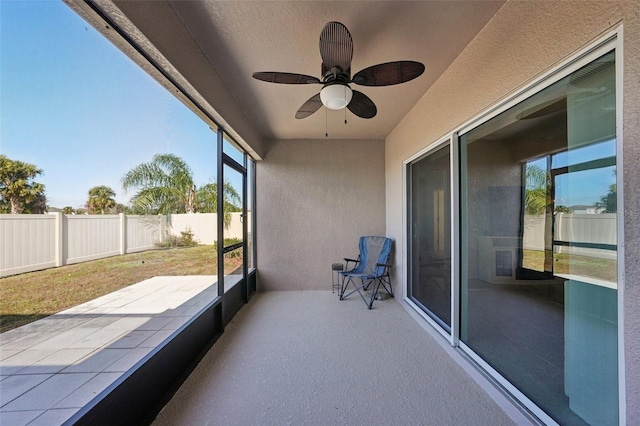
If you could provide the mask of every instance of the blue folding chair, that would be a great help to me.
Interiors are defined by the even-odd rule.
[[[343,300],[350,295],[357,291],[369,309],[371,309],[381,286],[385,289],[388,294],[393,297],[392,287],[389,272],[390,267],[389,260],[391,250],[392,240],[388,238],[376,236],[362,236],[359,242],[359,254],[358,259],[354,259],[344,258],[347,270],[340,273],[342,277],[342,282],[340,292],[340,300]],[[372,284],[373,287],[368,301],[362,292],[367,290]],[[351,284],[354,288],[350,292],[346,293]],[[354,264],[353,268],[349,270],[350,263]]]

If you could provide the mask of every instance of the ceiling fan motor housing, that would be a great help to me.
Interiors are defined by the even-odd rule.
[[[346,84],[351,81],[350,74],[350,70],[344,71],[339,67],[335,66],[325,71],[324,70],[324,63],[323,66],[323,70],[322,79],[323,83],[341,83]]]

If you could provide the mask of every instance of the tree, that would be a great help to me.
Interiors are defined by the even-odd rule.
[[[46,210],[46,198],[44,190],[44,185],[33,181],[35,177],[43,173],[43,171],[32,164],[27,163],[10,159],[4,155],[0,155],[0,208],[3,213],[19,214],[20,213],[44,213]]]
[[[132,211],[132,209],[127,206],[120,203],[117,203],[112,210],[113,211],[116,213],[132,214],[136,214]]]
[[[545,213],[547,208],[547,172],[536,165],[531,164],[527,164],[525,174],[525,213],[531,215],[541,215]]]
[[[70,215],[75,213],[75,211],[73,207],[69,206],[64,206],[66,207],[63,207],[61,212],[64,214]]]
[[[155,214],[209,212],[217,212],[217,183],[208,183],[198,189],[194,183],[192,171],[186,163],[179,157],[172,154],[156,154],[150,162],[141,164],[135,167],[122,178],[122,184],[125,190],[135,187],[141,189],[131,198],[132,209],[135,213],[144,214]],[[229,226],[231,219],[230,211],[239,211],[240,197],[229,181],[225,181],[223,187],[224,195],[225,226]]]
[[[205,213],[218,211],[217,206],[217,183],[207,183],[196,191],[196,201],[197,211]],[[238,205],[241,201],[238,193],[229,182],[225,180],[223,187],[224,211],[224,219],[225,227],[228,228],[231,222],[231,212],[235,212],[243,210]]]
[[[195,212],[195,185],[193,181],[192,172],[186,163],[179,157],[172,154],[156,154],[150,162],[140,164],[128,172],[122,179],[123,189],[140,188],[131,200],[134,211],[146,214],[191,213]]]
[[[88,192],[89,197],[87,201],[86,206],[90,214],[95,214],[99,213],[104,215],[106,210],[108,212],[111,208],[115,207],[116,203],[114,198],[116,194],[114,190],[107,186],[102,185],[91,188]]]
[[[42,214],[46,213],[48,208],[47,204],[47,200],[44,192],[40,192],[33,197],[30,201],[26,202],[23,206],[22,213],[29,214]]]
[[[595,203],[597,207],[603,208],[602,213],[617,213],[617,184],[610,184],[608,193],[602,196],[599,202]]]

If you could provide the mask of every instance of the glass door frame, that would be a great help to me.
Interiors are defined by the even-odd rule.
[[[457,303],[459,292],[459,242],[459,232],[457,224],[459,223],[459,186],[458,182],[459,170],[457,139],[457,133],[453,133],[446,137],[442,138],[428,146],[403,162],[403,192],[404,196],[403,229],[403,264],[405,272],[402,277],[402,292],[403,300],[407,303],[428,323],[448,340],[452,346],[457,346],[457,335],[455,331],[459,326],[459,308]],[[451,243],[450,247],[451,265],[450,275],[451,289],[451,316],[450,320],[451,326],[450,330],[443,328],[441,324],[424,311],[423,307],[409,297],[409,287],[411,283],[412,269],[410,260],[412,256],[412,228],[413,224],[412,209],[412,201],[411,166],[423,158],[448,145],[450,149],[449,157],[450,177],[450,235]]]
[[[248,229],[247,219],[247,191],[248,187],[247,178],[247,153],[242,151],[243,165],[224,152],[225,137],[232,139],[219,127],[217,134],[217,155],[218,159],[217,170],[217,204],[218,208],[217,223],[217,269],[218,295],[222,300],[222,316],[223,324],[226,325],[243,304],[249,301],[248,276],[248,270],[246,258]],[[242,204],[242,242],[228,247],[224,246],[224,190],[225,175],[224,170],[225,166],[241,174],[242,178],[241,198]],[[241,281],[234,286],[236,291],[225,292],[224,254],[242,247],[243,256],[242,275]]]
[[[622,107],[622,79],[623,60],[621,28],[617,28],[561,63],[531,83],[525,88],[466,123],[458,129],[458,134],[462,135],[472,130],[512,107],[529,98],[600,57],[615,50],[616,54],[615,68],[616,78],[616,98],[617,182],[623,182],[623,146],[622,123],[623,112]],[[619,422],[624,425],[626,395],[624,383],[625,368],[624,355],[624,311],[623,307],[624,283],[624,217],[622,188],[618,187],[617,231],[618,241],[618,381]],[[459,348],[532,413],[546,424],[555,424],[554,420],[478,355],[468,346],[459,340],[460,327],[453,332],[458,333],[456,341]],[[467,264],[460,264],[461,274],[458,288],[466,281]],[[467,199],[464,193],[460,193],[460,211],[464,210]],[[460,240],[461,247],[467,234],[465,229],[461,229]],[[465,187],[464,183],[465,177],[463,172],[460,176],[462,192]],[[465,300],[460,300],[458,304],[462,306]],[[465,159],[460,156],[460,164]],[[460,221],[458,227],[465,226]],[[466,262],[466,257],[460,261]]]
[[[602,35],[593,42],[566,58],[562,62],[530,81],[513,93],[452,130],[403,162],[403,213],[402,278],[402,299],[453,346],[458,348],[501,387],[512,395],[532,413],[547,424],[555,424],[554,420],[550,417],[464,343],[460,341],[461,308],[463,304],[461,286],[466,277],[467,259],[462,257],[462,246],[466,247],[465,237],[468,233],[461,220],[461,213],[466,204],[465,177],[461,170],[462,158],[458,136],[468,132],[519,103],[531,97],[554,83],[609,52],[615,51],[616,111],[616,180],[619,184],[617,194],[617,238],[618,244],[617,273],[618,299],[618,383],[619,423],[626,424],[626,413],[624,311],[625,266],[624,219],[624,194],[623,145],[623,72],[624,68],[623,29],[621,25]],[[445,144],[450,144],[451,154],[451,254],[452,258],[451,269],[451,333],[444,329],[409,298],[411,242],[411,203],[410,164]]]

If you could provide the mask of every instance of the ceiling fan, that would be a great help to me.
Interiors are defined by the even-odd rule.
[[[350,88],[350,83],[366,86],[388,86],[402,83],[415,79],[424,72],[425,66],[421,63],[413,61],[398,61],[379,64],[368,67],[358,72],[351,78],[351,62],[353,54],[353,42],[350,32],[342,23],[333,21],[326,24],[321,33],[319,46],[322,63],[321,69],[322,79],[307,75],[284,72],[257,72],[253,74],[254,78],[263,81],[282,84],[323,84],[320,92],[309,99],[299,108],[295,116],[298,120],[314,114],[323,104],[327,109],[338,110],[346,107],[354,114],[362,118],[369,119],[374,117],[377,112],[376,106],[370,98],[362,92]]]

